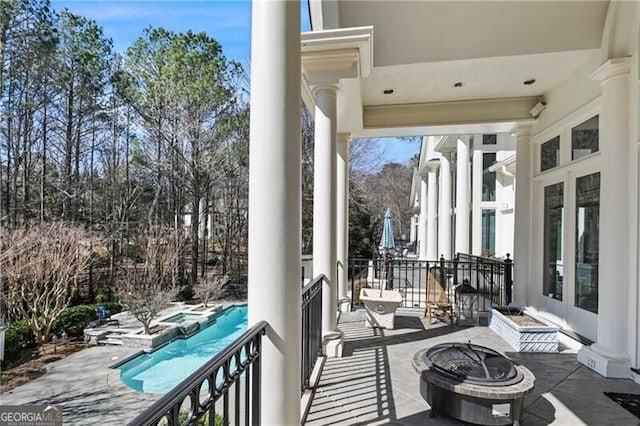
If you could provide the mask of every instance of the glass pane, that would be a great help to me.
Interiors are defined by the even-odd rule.
[[[576,178],[576,271],[575,306],[596,313],[598,312],[598,276],[599,254],[599,213],[600,191],[600,172]]]
[[[483,170],[485,171],[494,164],[496,163],[496,153],[483,153]]]
[[[482,256],[495,256],[495,210],[482,210]]]
[[[550,169],[559,165],[560,159],[560,137],[556,135],[556,137],[546,142],[541,145],[541,162],[540,171],[544,171]]]
[[[483,175],[482,200],[483,201],[496,201],[496,172],[485,172]]]
[[[486,145],[495,145],[497,142],[497,135],[495,134],[486,134],[488,135],[483,135],[483,144]]]
[[[572,131],[572,160],[575,160],[591,154],[599,150],[599,117],[597,115],[573,128]]]
[[[562,301],[563,293],[563,214],[564,210],[563,205],[563,183],[558,183],[544,188],[544,238],[543,255],[544,268],[543,277],[543,294],[550,297]]]
[[[496,153],[483,153],[483,178],[482,197],[482,201],[495,201],[496,179],[496,173],[487,171],[489,167],[496,163]]]

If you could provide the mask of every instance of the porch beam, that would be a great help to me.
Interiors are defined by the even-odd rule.
[[[495,123],[521,121],[533,121],[529,111],[538,101],[539,97],[521,97],[519,98],[491,99],[427,103],[391,105],[372,105],[363,107],[363,117],[364,129],[372,129],[390,127],[436,126],[464,125],[488,123]]]

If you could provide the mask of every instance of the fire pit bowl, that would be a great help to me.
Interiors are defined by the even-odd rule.
[[[523,366],[517,365],[503,355],[492,349],[469,343],[443,343],[416,353],[413,360],[414,367],[420,375],[420,393],[431,407],[431,416],[442,413],[466,422],[484,425],[518,425],[523,409],[524,396],[533,390],[535,378],[531,372]]]

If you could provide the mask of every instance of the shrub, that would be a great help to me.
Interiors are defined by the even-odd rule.
[[[225,425],[223,417],[218,414],[215,414],[214,426],[223,426]],[[188,417],[188,413],[182,410],[179,414],[178,424],[182,424],[186,421]],[[209,425],[207,415],[199,419],[196,426],[204,426]]]
[[[77,337],[81,336],[86,325],[97,318],[95,305],[76,305],[78,306],[69,307],[65,309],[55,322],[52,328],[52,333],[59,334],[65,331],[69,337]]]
[[[5,350],[4,357],[5,361],[14,361],[20,358],[22,352],[27,349],[36,348],[36,341],[35,336],[28,324],[26,320],[18,320],[10,323],[5,333]]]
[[[57,334],[61,334],[64,330],[69,337],[79,337],[83,335],[84,328],[91,322],[97,319],[97,310],[98,306],[103,306],[108,310],[111,315],[121,312],[122,308],[119,302],[105,302],[105,303],[86,305],[79,305],[66,308],[54,324],[52,328],[52,333]]]
[[[178,301],[186,301],[191,300],[194,296],[195,292],[192,286],[189,285],[184,287],[178,292],[177,297]]]

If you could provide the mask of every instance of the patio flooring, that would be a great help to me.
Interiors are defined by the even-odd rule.
[[[394,331],[366,328],[364,324],[364,314],[361,310],[342,314],[339,327],[345,332],[345,348],[343,358],[333,358],[326,361],[305,425],[373,425],[382,424],[405,425],[456,425],[465,423],[441,415],[429,418],[430,407],[419,394],[419,376],[413,369],[411,361],[416,352],[443,342],[469,342],[490,347],[504,353],[516,362],[525,366],[536,376],[535,390],[525,398],[525,411],[521,420],[521,425],[639,425],[640,420],[605,396],[603,392],[611,392],[640,394],[640,385],[629,379],[606,379],[576,361],[576,351],[562,345],[559,353],[518,353],[487,327],[462,327],[439,323],[427,327],[420,312],[399,309]]]

